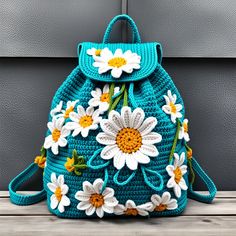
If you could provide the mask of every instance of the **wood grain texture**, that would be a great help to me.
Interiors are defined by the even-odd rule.
[[[175,236],[179,235],[183,236],[206,235],[220,235],[235,236],[236,228],[236,218],[231,216],[224,217],[220,216],[205,217],[199,216],[187,216],[162,218],[142,219],[130,219],[90,220],[80,220],[60,219],[54,216],[37,216],[39,217],[25,216],[20,217],[12,216],[5,217],[0,217],[0,230],[1,236],[11,236],[15,235],[20,236],[25,236],[32,235],[36,236],[40,235],[47,236],[55,235],[59,236],[64,235],[73,235],[86,236],[90,235],[103,236],[107,235],[112,236],[134,236],[141,235],[150,236],[154,235],[163,236]]]
[[[212,204],[205,204],[190,200],[185,212],[180,217],[168,217],[144,219],[145,218],[113,218],[101,220],[95,219],[91,220],[85,219],[78,220],[66,219],[62,219],[50,214],[46,206],[45,201],[31,206],[18,206],[11,204],[8,192],[0,191],[0,236],[26,236],[30,235],[39,236],[37,235],[49,236],[54,235],[58,236],[67,234],[89,235],[103,236],[107,235],[111,236],[116,235],[128,236],[139,235],[177,236],[179,235],[184,236],[207,235],[219,235],[236,236],[236,192],[218,192],[217,196]],[[20,192],[23,193],[36,193],[32,191],[30,192]]]

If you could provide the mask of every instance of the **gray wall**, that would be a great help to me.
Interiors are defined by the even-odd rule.
[[[187,113],[190,122],[191,145],[197,158],[204,168],[214,180],[219,190],[236,190],[235,176],[236,160],[235,154],[236,144],[236,71],[235,63],[236,49],[236,30],[235,26],[236,18],[236,4],[234,0],[213,1],[190,1],[152,0],[131,0],[125,1],[93,0],[34,0],[30,1],[2,0],[0,4],[0,138],[0,190],[5,190],[10,179],[26,167],[38,152],[43,142],[51,99],[55,91],[77,63],[76,54],[76,44],[81,41],[101,41],[105,28],[111,17],[122,12],[128,12],[136,21],[144,41],[160,41],[163,46],[165,56],[163,65],[172,77],[184,97]],[[127,29],[124,23],[118,25],[113,32],[113,42],[127,38]],[[31,181],[30,189],[38,189],[40,185],[40,173]],[[196,184],[196,189],[204,189],[203,184],[197,179]]]

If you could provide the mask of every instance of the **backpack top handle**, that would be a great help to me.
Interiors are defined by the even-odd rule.
[[[127,21],[132,30],[133,34],[133,38],[132,42],[135,43],[141,43],[141,40],[139,32],[137,27],[133,19],[129,16],[125,14],[121,14],[123,15],[118,15],[113,18],[110,22],[105,32],[103,39],[103,43],[105,44],[109,43],[110,35],[111,32],[114,24],[118,21],[120,20],[124,20]]]

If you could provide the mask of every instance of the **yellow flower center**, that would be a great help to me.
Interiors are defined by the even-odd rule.
[[[187,133],[188,131],[188,125],[185,121],[183,124],[184,132]]]
[[[57,142],[60,137],[61,133],[61,131],[57,129],[54,129],[52,133],[52,137],[53,141]]]
[[[142,139],[141,135],[139,131],[133,128],[122,128],[118,133],[116,137],[116,142],[118,146],[123,153],[133,153],[140,149],[140,148],[142,144]]]
[[[34,159],[34,163],[36,163],[40,168],[44,168],[45,167],[46,157],[42,156],[36,156],[35,161]]]
[[[102,50],[101,49],[97,49],[95,52],[95,54],[96,56],[100,56]]]
[[[137,216],[138,214],[138,210],[134,208],[127,208],[124,212],[125,215],[130,216]]]
[[[90,197],[90,200],[89,200],[92,205],[96,208],[98,208],[102,206],[103,204],[104,206],[104,198],[102,194],[100,194],[94,193],[96,194],[92,194]]]
[[[103,93],[100,98],[101,103],[102,102],[106,102],[109,103],[110,98],[109,97],[109,93]]]
[[[55,194],[56,197],[59,202],[61,201],[62,195],[61,188],[59,187],[57,187],[54,194]]]
[[[65,166],[66,170],[69,172],[73,172],[75,168],[74,168],[73,164],[74,166],[74,158],[67,158],[67,161],[64,166]]]
[[[93,121],[92,116],[84,115],[86,116],[81,117],[79,121],[79,124],[84,128],[85,128],[92,125]]]
[[[64,116],[65,120],[67,118],[69,118],[69,114],[74,111],[74,107],[72,106],[68,108],[65,112]]]
[[[177,167],[174,171],[175,178],[175,182],[178,184],[180,181],[182,177],[182,172],[180,168],[181,167]]]
[[[109,66],[118,68],[122,66],[127,64],[127,63],[126,59],[125,59],[121,57],[115,57],[111,59],[108,61],[108,64]]]
[[[154,210],[158,212],[159,212],[163,211],[167,209],[167,205],[165,204],[161,204],[157,206],[156,206]]]
[[[172,113],[176,113],[177,111],[175,104],[172,102],[170,102],[169,106],[171,107],[171,111]]]

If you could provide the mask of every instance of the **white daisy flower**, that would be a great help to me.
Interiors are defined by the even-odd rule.
[[[93,56],[100,56],[102,49],[90,48],[92,49],[87,49],[87,51],[86,51],[88,55]]]
[[[119,169],[123,168],[126,164],[129,169],[134,170],[138,169],[138,163],[142,164],[146,164],[150,162],[150,157],[154,157],[158,156],[159,152],[154,144],[161,142],[162,136],[157,133],[152,131],[157,124],[157,119],[154,117],[149,117],[145,119],[145,112],[140,108],[136,108],[132,113],[130,107],[125,106],[121,110],[121,114],[114,110],[109,113],[108,119],[103,119],[100,124],[103,132],[98,134],[96,138],[99,143],[106,145],[101,152],[101,158],[108,160],[113,158],[113,163],[116,168]]]
[[[56,209],[58,207],[59,212],[62,213],[65,211],[65,206],[69,206],[70,204],[70,200],[66,195],[68,192],[69,188],[64,182],[64,177],[63,175],[59,175],[57,179],[55,172],[54,174],[53,172],[51,175],[51,182],[47,183],[47,187],[48,187],[50,191],[54,193],[50,198],[50,206],[52,209]]]
[[[69,134],[70,136],[70,131],[63,126],[65,121],[65,119],[61,117],[57,119],[54,117],[51,122],[48,122],[47,127],[48,125],[48,129],[51,131],[51,135],[50,135],[45,138],[44,147],[46,149],[52,148],[51,149],[52,151],[56,156],[59,152],[58,147],[65,147],[67,144],[67,140],[66,138]]]
[[[174,123],[176,123],[176,119],[182,117],[182,114],[180,112],[182,109],[182,105],[180,104],[175,104],[177,99],[176,93],[172,95],[172,94],[170,90],[168,90],[167,95],[168,96],[164,95],[164,96],[166,103],[166,105],[162,106],[162,109],[165,113],[170,115],[171,117],[171,121]]]
[[[104,216],[104,212],[111,214],[114,212],[114,207],[117,206],[118,202],[116,198],[114,196],[114,190],[111,188],[107,187],[102,191],[101,192],[104,183],[102,179],[96,179],[91,185],[91,183],[87,181],[83,182],[83,191],[79,191],[75,193],[75,198],[81,202],[77,205],[77,209],[80,210],[85,211],[86,215],[90,216],[94,214],[95,211],[97,215],[97,216],[101,218]]]
[[[115,78],[119,78],[122,74],[123,71],[127,73],[132,73],[134,69],[140,69],[140,62],[141,58],[138,54],[134,53],[133,53],[129,50],[123,53],[121,49],[116,49],[115,53],[114,54],[107,48],[105,48],[101,51],[100,56],[93,56],[93,57],[95,61],[93,64],[94,67],[98,67],[98,73],[101,74],[111,70],[111,75]]]
[[[181,127],[180,128],[179,133],[179,137],[177,138],[182,139],[183,139],[183,137],[186,142],[190,141],[189,135],[188,132],[188,119],[184,119],[184,120]]]
[[[109,94],[109,84],[105,84],[102,91],[100,88],[97,88],[91,92],[91,94],[93,98],[91,99],[90,100],[88,104],[93,107],[98,107],[96,106],[100,107],[98,108],[101,113],[103,113],[108,110],[110,101]],[[118,93],[119,91],[119,87],[115,87],[114,90],[114,95]]]
[[[181,195],[181,189],[183,190],[187,190],[188,187],[187,186],[185,181],[183,177],[187,172],[187,165],[183,165],[185,158],[185,154],[183,151],[180,156],[176,153],[174,153],[174,159],[175,157],[174,164],[175,165],[168,165],[166,168],[166,170],[168,174],[171,178],[168,180],[167,185],[168,188],[173,188],[175,194],[178,199]]]
[[[68,101],[66,105],[66,110],[62,109],[63,107],[63,101],[59,101],[61,102],[53,109],[52,109],[50,113],[53,118],[53,116],[58,117],[64,117],[65,119],[69,118],[69,114],[74,111],[75,106],[79,101],[80,100],[76,100],[74,101]]]
[[[151,196],[151,202],[146,204],[145,203],[147,210],[153,212],[153,211],[160,212],[167,210],[173,210],[177,208],[178,207],[177,200],[175,199],[171,199],[171,196],[169,192],[164,192],[162,195],[162,196],[155,194]]]
[[[90,130],[95,130],[98,128],[98,124],[99,124],[102,118],[98,115],[100,115],[99,110],[95,110],[95,112],[93,107],[88,107],[85,112],[85,109],[81,106],[79,105],[77,108],[77,113],[75,112],[71,112],[69,116],[72,121],[73,122],[70,122],[66,123],[65,127],[70,130],[73,130],[72,136],[74,137],[81,133],[82,137],[84,137],[84,138],[88,136]]]
[[[147,210],[145,208],[145,204],[143,205],[138,205],[137,207],[133,200],[127,200],[125,204],[126,205],[118,204],[114,209],[114,214],[119,215],[135,216],[139,215],[144,216],[148,216],[149,214]]]

